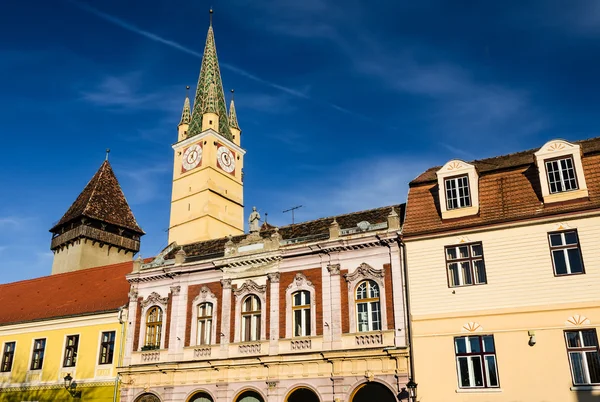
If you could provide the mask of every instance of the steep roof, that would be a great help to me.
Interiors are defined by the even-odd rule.
[[[407,238],[414,235],[441,232],[565,213],[600,208],[600,137],[574,142],[580,145],[583,153],[582,162],[589,194],[588,198],[562,203],[543,204],[538,170],[533,155],[538,149],[469,162],[475,166],[479,176],[479,214],[472,216],[449,220],[442,220],[439,203],[439,192],[436,173],[441,167],[434,167],[427,170],[410,183],[403,233]]]
[[[339,226],[343,229],[356,227],[359,222],[365,221],[374,224],[386,222],[392,207],[396,209],[396,211],[402,220],[404,216],[405,204],[397,204],[389,206],[346,214],[322,218],[310,221],[279,227],[279,233],[283,240],[304,238],[308,241],[328,238],[329,234],[329,226],[334,219],[338,222]],[[183,248],[188,258],[196,257],[197,259],[217,257],[224,254],[224,247],[229,238],[226,237],[184,245]],[[274,231],[271,225],[265,226],[263,223],[264,231],[262,228],[259,234],[263,237],[269,237]],[[248,235],[244,234],[233,237],[232,242],[237,243]],[[173,258],[175,250],[173,252],[167,258]]]
[[[34,279],[0,285],[0,325],[5,325],[23,322],[33,321],[114,311],[128,302],[129,284],[124,276],[131,272],[133,267],[133,261],[42,277]]]
[[[212,22],[209,27],[199,76],[196,91],[191,120],[188,132],[188,136],[194,136],[202,132],[202,122],[204,113],[213,113],[219,116],[219,125],[218,130],[219,134],[232,141],[232,135],[230,129],[221,76],[217,55]]]
[[[67,211],[59,221],[50,231],[54,232],[61,226],[73,220],[85,217],[94,219],[121,227],[129,229],[140,234],[145,234],[138,225],[109,162],[105,160],[102,165]]]

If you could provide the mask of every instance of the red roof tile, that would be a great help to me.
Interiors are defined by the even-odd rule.
[[[429,169],[411,182],[408,197],[403,232],[406,237],[422,234],[433,233],[538,217],[587,210],[600,207],[600,137],[576,142],[581,145],[583,153],[582,162],[589,194],[589,198],[571,202],[548,204],[544,205],[540,187],[538,170],[534,162],[533,150],[473,162],[479,174],[479,215],[443,221],[441,217],[439,202],[439,192],[436,173],[439,167]]]
[[[104,161],[99,169],[64,215],[59,221],[50,231],[55,232],[60,226],[78,218],[87,217],[129,229],[140,234],[144,234],[143,230],[138,225],[125,197],[118,181],[108,161]]]
[[[5,325],[24,322],[113,311],[128,303],[128,294],[130,287],[125,277],[133,268],[133,261],[82,270],[0,285],[0,325]]]

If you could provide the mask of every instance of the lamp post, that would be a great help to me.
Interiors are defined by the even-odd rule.
[[[408,388],[409,397],[409,401],[414,402],[418,401],[417,400],[417,386],[418,384],[413,381],[411,377],[408,383],[406,383],[406,387]]]
[[[64,377],[64,384],[65,388],[73,398],[80,398],[81,396],[81,391],[77,391],[76,389],[76,385],[77,384],[73,383],[73,378],[70,373],[66,373],[68,374]]]

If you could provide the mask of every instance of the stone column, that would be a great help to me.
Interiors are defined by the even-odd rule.
[[[279,325],[279,284],[280,276],[279,272],[267,274],[270,284],[270,299],[269,303],[270,315],[270,321],[268,324],[270,327],[269,354],[274,355],[278,354]]]
[[[407,333],[406,331],[405,312],[404,287],[402,276],[402,252],[397,243],[392,243],[390,246],[390,256],[391,270],[392,288],[394,315],[394,326],[395,346],[400,347],[405,347],[407,343],[406,337]],[[392,323],[388,317],[388,328],[391,328]]]
[[[183,358],[183,350],[185,335],[187,287],[182,288],[180,285],[170,286],[171,298],[171,307],[169,343],[168,347],[170,360],[179,360]]]
[[[123,365],[128,366],[131,361],[131,357],[133,349],[133,342],[135,334],[136,320],[138,319],[137,315],[137,311],[138,295],[137,289],[131,288],[129,294],[129,301],[127,319],[127,323],[125,331],[125,343],[122,344],[125,349],[123,355]],[[121,335],[119,332],[119,336]]]
[[[332,349],[339,349],[342,345],[341,334],[342,336],[341,317],[342,310],[341,307],[341,295],[340,272],[340,264],[330,264],[327,268],[330,275],[330,292],[331,314],[331,321],[330,325],[331,331],[331,335]]]
[[[220,336],[221,348],[223,350],[227,350],[229,342],[231,342],[230,337],[231,313],[232,294],[231,283],[231,279],[221,279],[222,289],[222,298],[221,303],[222,303],[221,326],[220,331],[224,336]]]

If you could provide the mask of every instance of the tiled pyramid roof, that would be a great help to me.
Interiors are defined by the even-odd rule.
[[[91,218],[103,222],[111,224],[131,230],[140,234],[145,234],[139,226],[129,206],[118,181],[111,167],[110,163],[106,159],[99,169],[64,215],[59,221],[50,231],[53,232],[61,226],[75,219],[83,217]]]
[[[128,294],[130,287],[124,275],[131,273],[133,266],[133,261],[110,265],[48,276],[0,285],[0,326],[22,322],[34,321],[55,318],[114,311],[128,302]]]

